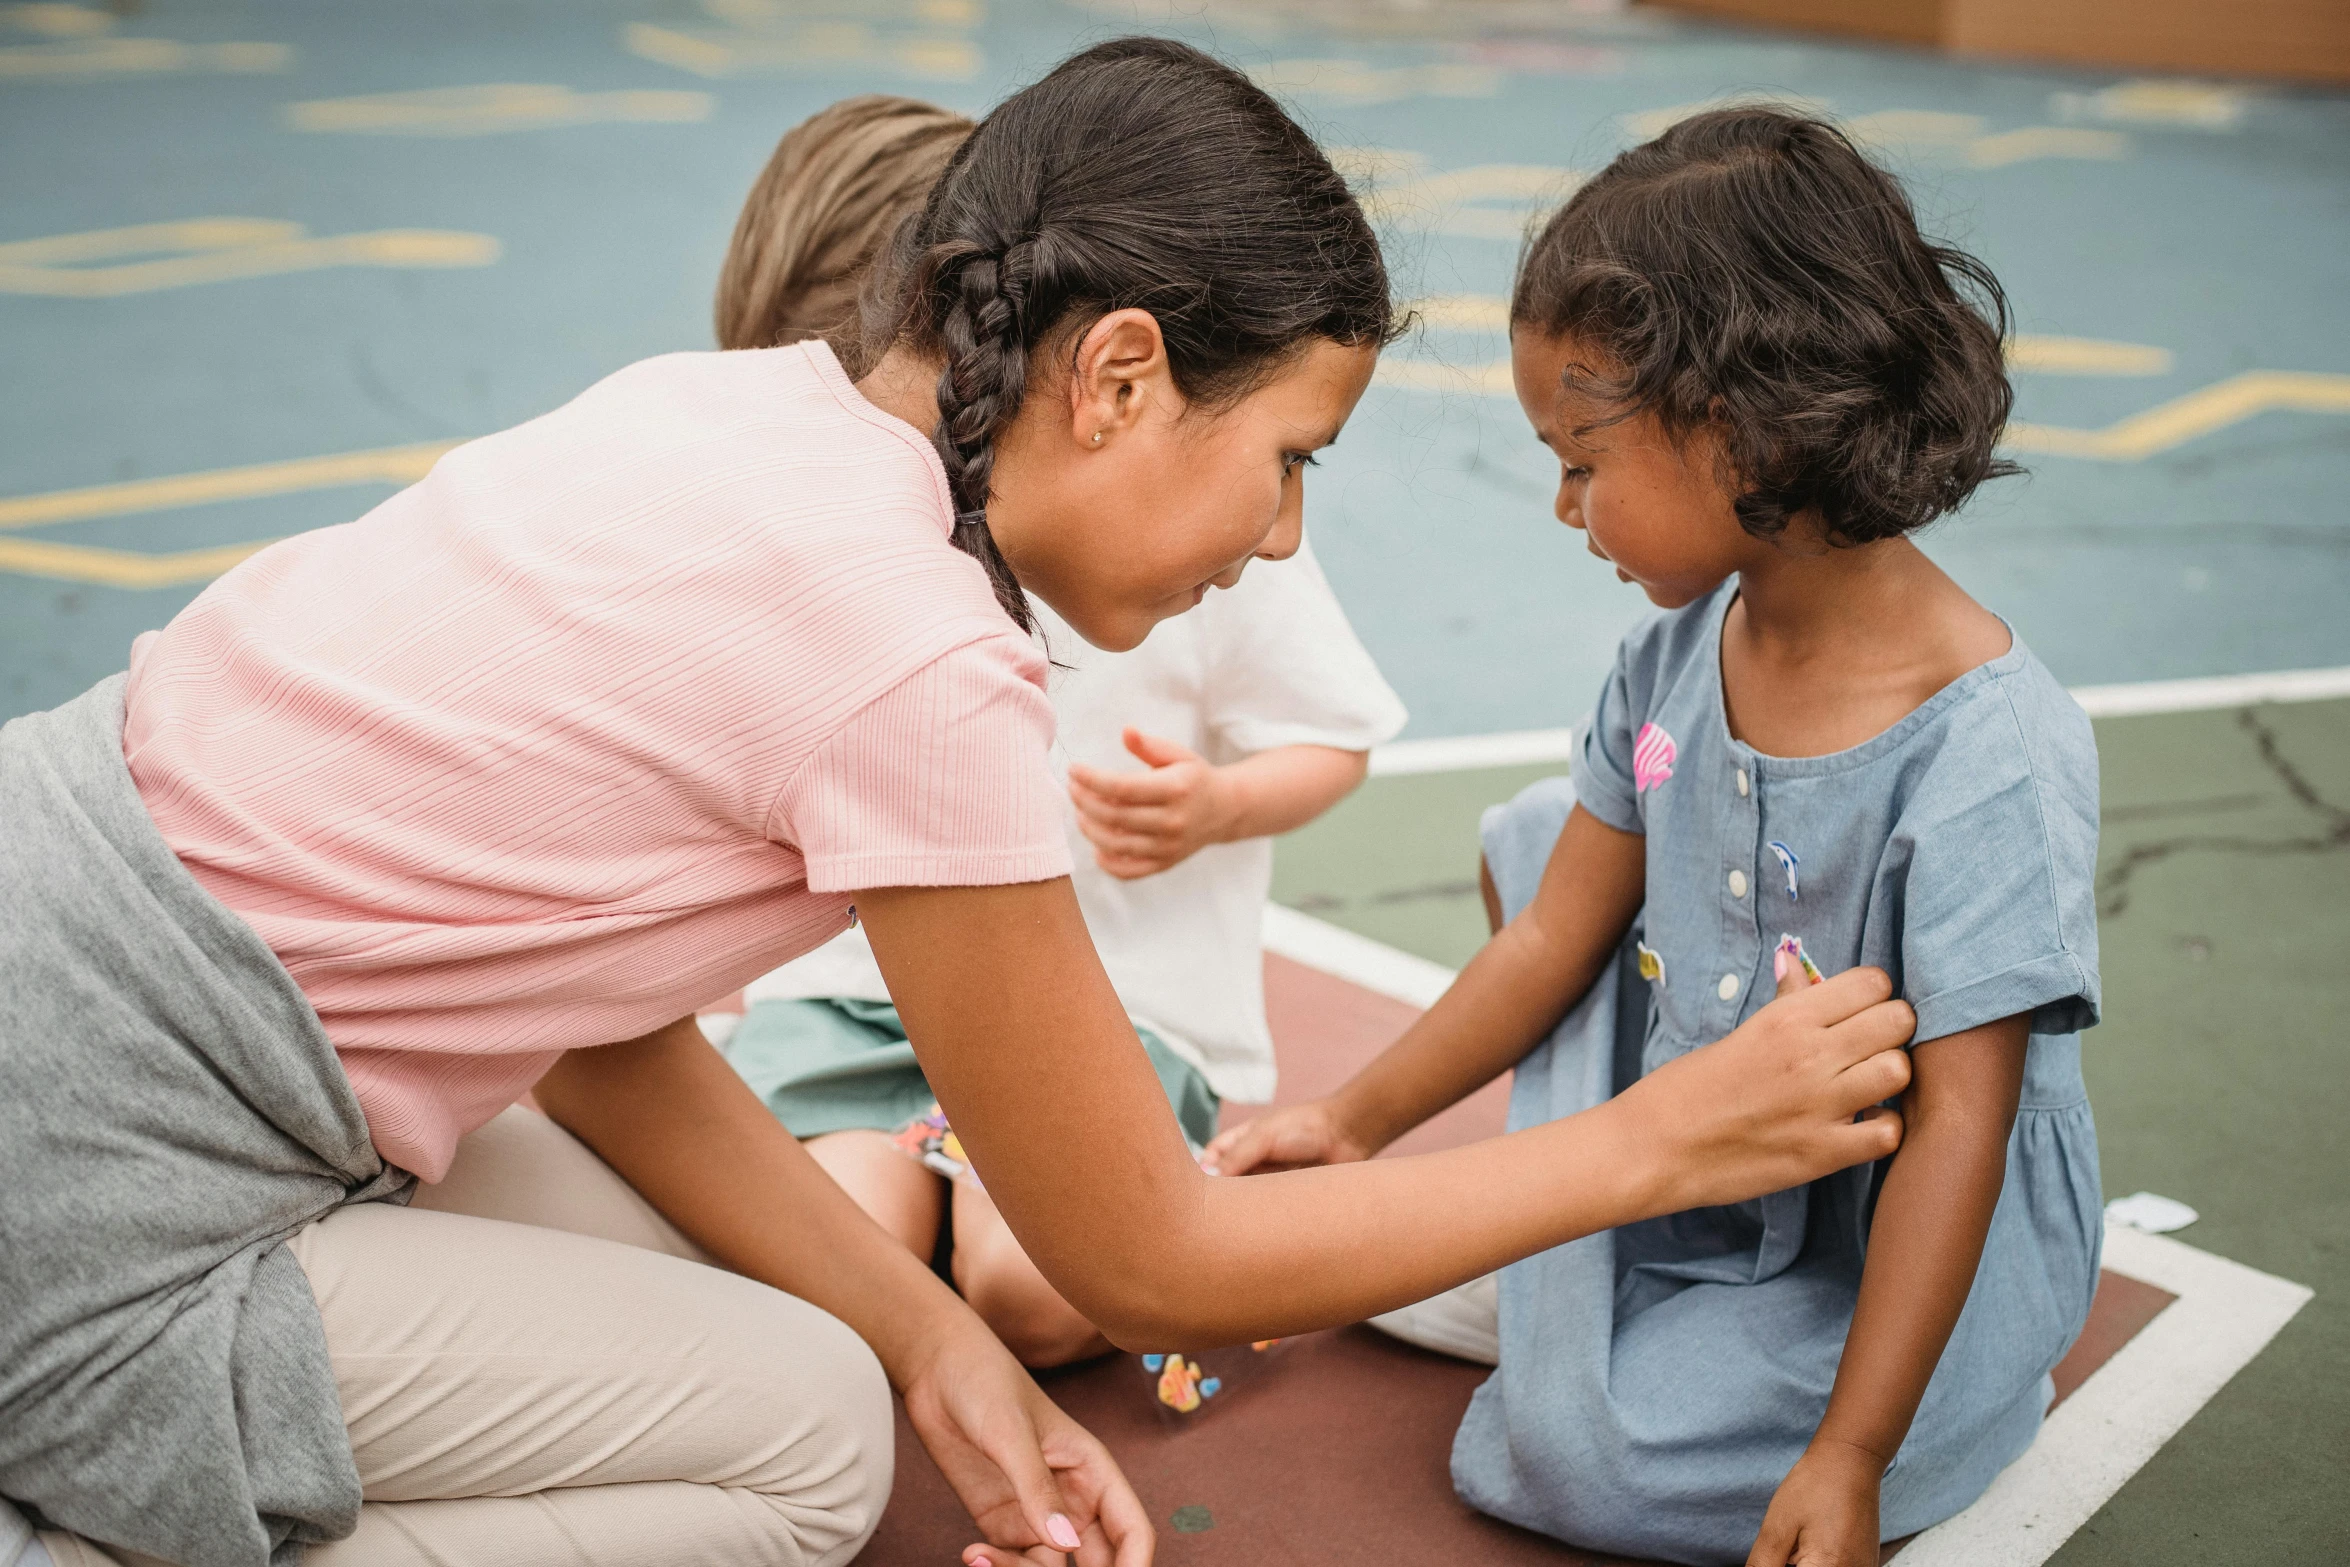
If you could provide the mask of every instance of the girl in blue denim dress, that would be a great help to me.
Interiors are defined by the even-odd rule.
[[[1227,1172],[1361,1157],[1513,1065],[1512,1130],[1577,1114],[1814,986],[1889,985],[1916,1013],[1899,1154],[1752,1202],[1628,1224],[1529,1258],[1498,1275],[1498,1373],[1478,1391],[1455,1442],[1455,1486],[1474,1506],[1587,1548],[1692,1563],[1874,1567],[1880,1546],[1962,1510],[2031,1443],[2095,1289],[2101,1228],[2094,1129],[2080,1072],[2078,1030],[2095,1023],[2097,764],[2088,720],[2004,622],[1968,599],[1907,537],[2006,468],[1992,453],[2009,404],[2000,354],[2005,302],[1979,262],[1921,239],[1902,189],[1827,125],[1769,109],[1703,115],[1622,156],[1548,224],[1522,262],[1511,310],[1515,383],[1534,428],[1563,464],[1558,515],[1664,611],[1626,637],[1567,779],[1548,781],[1487,815],[1484,853],[1497,934],[1414,1030],[1331,1099],[1258,1119],[1210,1148]]]

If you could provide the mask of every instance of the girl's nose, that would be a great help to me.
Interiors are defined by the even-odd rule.
[[[1274,526],[1254,553],[1257,557],[1272,560],[1284,560],[1295,554],[1302,543],[1302,485],[1286,486]]]

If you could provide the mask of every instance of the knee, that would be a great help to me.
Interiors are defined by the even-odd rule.
[[[958,1249],[954,1269],[957,1284],[974,1311],[1023,1365],[1040,1371],[1094,1357],[1112,1348],[1099,1329],[1059,1295],[1022,1255],[1010,1266],[1002,1258],[968,1258]]]
[[[787,1517],[798,1546],[811,1567],[834,1567],[855,1557],[878,1526],[894,1482],[895,1438],[893,1400],[885,1373],[868,1344],[839,1320],[808,1306],[804,1320],[793,1323],[799,1377],[814,1379],[805,1396],[825,1411],[826,1438],[781,1485],[767,1489],[767,1500]]]

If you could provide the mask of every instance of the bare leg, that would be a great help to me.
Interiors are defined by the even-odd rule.
[[[944,1214],[944,1179],[894,1146],[886,1133],[859,1129],[820,1135],[804,1144],[810,1154],[871,1218],[925,1262],[930,1261]]]
[[[953,1272],[956,1285],[971,1306],[1024,1365],[1037,1369],[1063,1365],[1109,1352],[1115,1347],[1053,1288],[1033,1264],[984,1190],[959,1180],[952,1185],[954,1237]]]
[[[1481,854],[1479,865],[1479,885],[1490,933],[1498,933],[1505,923],[1499,894],[1488,864]]]

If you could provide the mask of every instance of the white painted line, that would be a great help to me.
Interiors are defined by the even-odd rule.
[[[2300,702],[2350,697],[2350,666],[2076,688],[2071,693],[2092,718],[2229,708],[2264,703]]]
[[[1394,742],[1373,749],[1368,766],[1371,777],[1474,770],[1538,763],[1566,763],[1571,755],[1574,730],[1561,728]]]
[[[2092,719],[2230,708],[2265,703],[2289,703],[2350,697],[2350,666],[2073,688],[2071,694]],[[1557,728],[1399,741],[1372,749],[1368,773],[1375,777],[1473,770],[1540,763],[1569,764],[1576,730]]]
[[[1262,937],[1265,950],[1425,1010],[1450,986],[1456,971],[1283,906],[1268,902],[1263,914]]]
[[[1899,1567],[2038,1567],[2087,1521],[2313,1297],[2310,1289],[2164,1237],[2107,1225],[2104,1267],[2172,1292],[2177,1298],[2050,1413],[2033,1445],[1966,1511],[1922,1533],[1899,1554]]]

